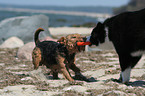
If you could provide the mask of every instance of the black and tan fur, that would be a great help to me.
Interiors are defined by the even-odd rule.
[[[58,78],[58,73],[61,72],[62,72],[66,79],[70,81],[74,81],[74,80],[71,76],[69,72],[69,68],[73,70],[75,72],[75,76],[80,76],[78,77],[85,79],[83,80],[88,80],[80,73],[80,69],[76,66],[75,61],[75,57],[76,53],[80,52],[85,50],[85,46],[78,46],[77,47],[76,42],[79,42],[84,41],[85,37],[81,37],[80,34],[72,34],[65,37],[60,38],[58,41],[59,42],[50,41],[46,41],[40,42],[39,38],[38,37],[40,32],[45,30],[41,29],[43,28],[40,28],[36,30],[35,35],[34,37],[36,46],[33,51],[32,54],[33,61],[34,67],[34,69],[37,69],[39,66],[44,65],[48,68],[50,68],[53,73],[53,78],[56,79]]]

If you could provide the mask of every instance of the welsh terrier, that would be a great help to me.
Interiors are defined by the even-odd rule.
[[[74,80],[71,76],[69,70],[69,68],[75,72],[75,77],[80,79],[81,80],[88,81],[88,79],[84,76],[81,74],[80,70],[75,64],[75,57],[76,53],[80,52],[85,50],[85,46],[77,46],[76,42],[83,42],[87,39],[84,37],[83,37],[79,34],[71,34],[65,37],[61,37],[57,42],[51,41],[44,41],[40,42],[39,38],[39,34],[42,30],[43,31],[45,30],[41,28],[38,28],[35,33],[35,34],[34,38],[36,47],[33,49],[32,56],[33,61],[34,69],[38,69],[39,66],[45,65],[46,67],[51,69],[53,75],[53,79],[58,79],[58,72],[62,72],[66,79],[70,81],[74,81]]]

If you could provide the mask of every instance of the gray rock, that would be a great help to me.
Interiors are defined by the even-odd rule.
[[[9,38],[0,45],[0,48],[13,48],[22,47],[24,44],[24,42],[20,39],[16,37],[13,37]]]
[[[50,34],[48,30],[48,20],[49,20],[47,16],[43,15],[35,15],[33,16],[29,16],[17,17],[6,19],[0,22],[0,44],[5,40],[10,37],[15,36],[23,40],[25,44],[26,43],[30,41],[33,41],[34,36],[33,38],[33,36],[35,31],[40,27],[44,29],[46,31],[42,33],[41,38],[46,36],[50,36]]]
[[[23,59],[32,61],[32,53],[34,46],[35,48],[35,43],[34,42],[30,42],[24,45],[25,46],[20,47],[17,53],[17,57],[20,59]]]

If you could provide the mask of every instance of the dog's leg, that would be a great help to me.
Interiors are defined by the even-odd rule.
[[[122,83],[128,83],[130,79],[130,77],[131,69],[136,65],[139,60],[140,60],[141,56],[139,57],[132,57],[128,55],[122,55],[124,56],[119,56],[120,63],[121,69],[120,81],[122,81]]]
[[[68,62],[66,63],[65,61],[65,67],[71,77],[71,75],[69,71],[69,63]]]
[[[120,81],[122,81],[122,83],[128,83],[130,79],[130,77],[131,67],[126,68],[123,72],[122,70],[120,77]]]
[[[75,75],[81,75],[80,70],[75,64],[76,63],[71,63],[69,67],[71,69],[75,72]]]
[[[82,73],[81,75],[81,70],[77,67],[75,63],[71,63],[69,67],[71,69],[75,72],[75,79],[82,80],[89,82],[89,80],[84,76],[83,75]]]
[[[69,59],[69,61],[68,65],[71,70],[75,72],[75,79],[79,80],[83,80],[89,82],[89,81],[86,77],[81,74],[81,70],[76,66],[75,61],[75,54],[73,57]]]
[[[74,74],[76,75],[81,75],[80,71],[82,71],[76,66],[75,61],[75,56],[76,55],[72,56],[73,57],[69,59],[67,66],[76,73]]]
[[[61,68],[60,69],[63,74],[67,80],[72,81],[74,81],[67,70],[65,66],[62,65],[65,63],[60,64],[61,66]]]
[[[46,67],[49,68],[50,68],[53,76],[53,79],[58,79],[59,66],[56,64],[55,65],[49,66]]]
[[[60,56],[58,56],[57,59],[59,61],[57,61],[60,68],[61,73],[62,72],[66,79],[70,81],[74,81],[74,79],[72,79],[72,78],[67,70],[67,69],[64,63],[65,58]]]
[[[35,47],[32,53],[32,57],[34,68],[34,69],[38,69],[39,65],[41,61],[41,50],[40,49],[36,47],[36,49]]]
[[[58,79],[58,72],[53,72],[53,79]]]

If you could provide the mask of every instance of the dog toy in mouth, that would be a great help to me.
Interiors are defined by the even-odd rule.
[[[90,45],[91,45],[91,42],[77,42],[78,47],[79,46]]]

